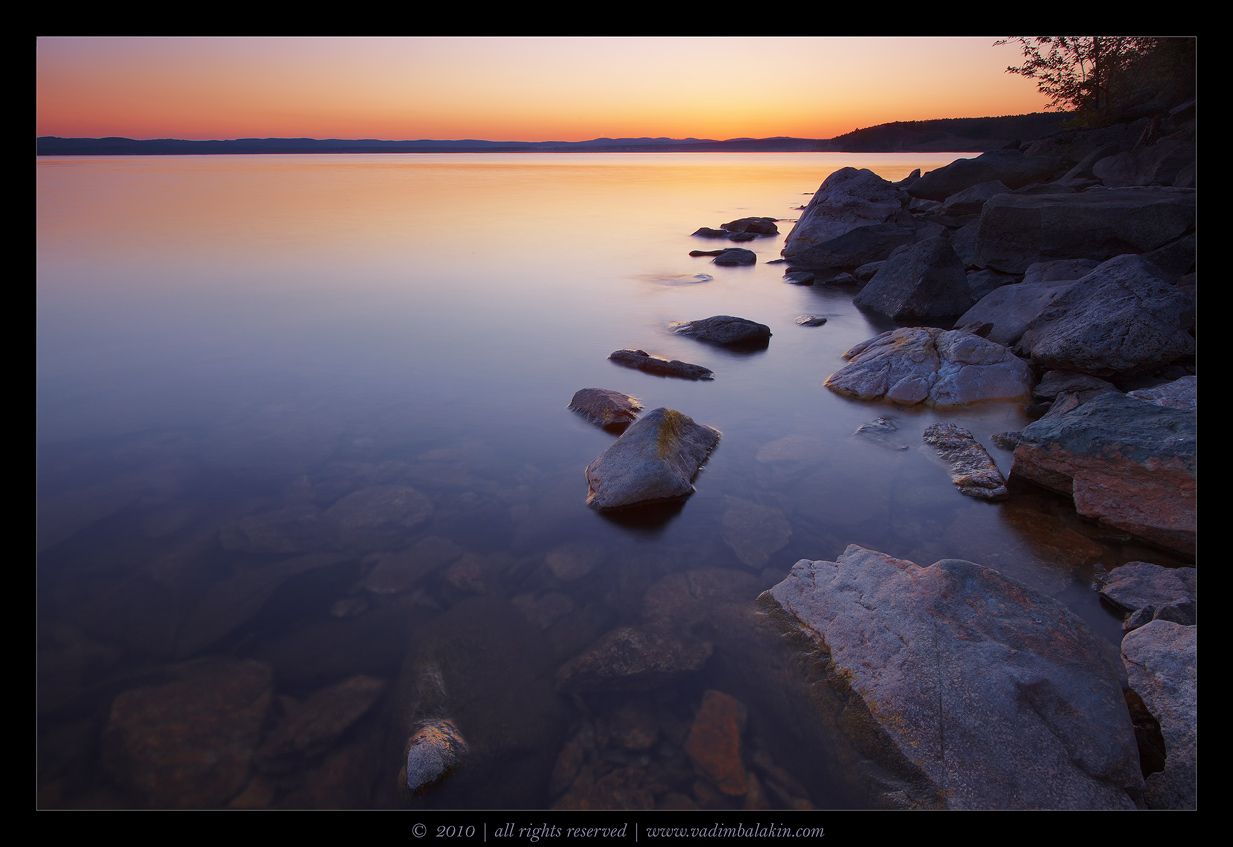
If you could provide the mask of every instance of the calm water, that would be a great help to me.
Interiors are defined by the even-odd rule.
[[[231,711],[202,712],[160,696],[206,657],[254,660],[268,677],[265,718],[234,715],[236,746],[264,750],[283,725],[359,674],[387,684],[374,706],[290,756],[295,766],[243,763],[206,802],[277,807],[384,806],[403,751],[393,749],[403,667],[441,666],[457,711],[485,724],[479,736],[526,740],[518,769],[494,752],[491,779],[447,802],[486,809],[496,802],[548,809],[564,790],[549,772],[570,739],[585,739],[592,773],[645,774],[657,802],[691,792],[679,746],[705,689],[740,686],[711,676],[712,664],[648,693],[522,694],[614,626],[647,622],[651,598],[688,572],[718,573],[753,599],[803,557],[833,559],[851,542],[924,564],[952,556],[987,564],[1063,600],[1116,645],[1121,629],[1089,589],[1095,570],[1155,555],[1076,520],[1066,504],[1028,490],[1001,506],[963,498],[921,444],[920,433],[941,414],[844,400],[821,385],[850,346],[890,327],[851,306],[852,290],[788,285],[775,259],[794,218],[829,172],[851,164],[893,180],[948,163],[955,155],[724,154],[522,155],[42,158],[38,160],[37,525],[40,805],[131,807],[201,802],[192,744],[172,728],[186,722],[227,737]],[[565,409],[582,387],[615,388],[723,431],[685,506],[655,522],[611,520],[586,507],[583,470],[614,438]],[[350,494],[397,486],[419,492],[418,509],[369,535],[330,532],[322,515]],[[774,335],[766,351],[737,355],[668,333],[668,322],[732,313],[770,325]],[[722,246],[689,233],[752,214],[780,218],[780,236],[747,243],[760,257],[755,267],[722,268],[687,253]],[[617,367],[605,357],[626,346],[711,367],[713,382],[664,379]],[[1027,423],[1018,405],[996,403],[944,415],[969,427],[1008,472],[1011,460],[989,438]],[[853,803],[810,772],[795,772],[796,795],[768,794],[772,807],[803,798],[819,809]],[[791,771],[781,738],[750,702],[747,748]],[[851,439],[857,426],[889,415],[909,450],[892,450]],[[146,741],[117,742],[116,724],[148,726]],[[827,315],[821,328],[793,323],[803,313]],[[134,765],[134,744],[153,757]]]

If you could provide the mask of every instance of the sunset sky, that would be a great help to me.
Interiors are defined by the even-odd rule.
[[[1047,100],[1031,80],[1005,72],[1022,58],[1016,46],[993,46],[998,37],[44,37],[37,39],[37,136],[216,139],[281,137],[533,141],[578,141],[601,137],[727,138],[785,136],[828,139],[858,128],[899,120],[1006,115],[1044,111]]]

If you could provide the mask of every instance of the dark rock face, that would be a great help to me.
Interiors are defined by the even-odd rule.
[[[762,595],[758,602],[782,630],[812,647],[817,685],[830,685],[847,701],[845,731],[869,757],[895,769],[907,783],[901,796],[907,805],[954,809],[1134,809],[1144,789],[1134,732],[1120,687],[1097,636],[1061,603],[975,563],[945,559],[925,568],[850,544],[836,562],[799,560],[785,580]]]
[[[971,159],[959,159],[947,166],[926,173],[908,186],[907,192],[915,197],[931,200],[942,201],[964,190],[983,183],[999,181],[1012,190],[1031,184],[1050,181],[1064,173],[1064,162],[1060,157],[1046,156],[1027,156],[1018,150],[997,150],[987,152]]]
[[[1195,227],[1196,192],[1191,188],[1138,187],[1094,188],[1079,193],[1034,195],[1010,193],[995,195],[985,203],[980,218],[975,265],[1011,273],[1023,273],[1034,263],[1047,260],[1084,258],[1102,261],[1127,253],[1143,253],[1161,248],[1185,235]]]
[[[772,334],[768,326],[743,318],[723,315],[703,319],[673,324],[670,328],[677,333],[715,344],[734,347],[765,347]]]
[[[853,300],[855,304],[900,321],[960,316],[972,306],[964,267],[947,238],[932,237],[896,249],[884,262],[870,281]]]

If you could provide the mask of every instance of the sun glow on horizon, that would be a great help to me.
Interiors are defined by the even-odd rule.
[[[880,38],[712,37],[323,37],[51,37],[37,40],[37,136],[211,139],[274,137],[407,140],[580,141],[599,137],[756,138],[779,136],[826,138],[889,121],[1005,115],[1044,111],[1046,100],[1030,81],[1004,72],[1018,58],[1009,47],[993,47],[994,37]]]

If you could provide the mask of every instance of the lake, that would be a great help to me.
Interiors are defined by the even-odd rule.
[[[37,159],[37,543],[39,803],[42,808],[222,805],[280,808],[385,807],[403,754],[390,726],[405,709],[407,679],[436,666],[447,682],[448,706],[479,729],[478,776],[441,802],[469,807],[549,808],[579,783],[551,777],[560,753],[583,749],[591,777],[620,772],[643,803],[700,803],[680,746],[706,690],[735,687],[712,673],[721,655],[649,691],[554,694],[554,671],[614,628],[646,622],[650,601],[687,574],[707,573],[755,598],[803,558],[833,560],[852,542],[924,565],[948,557],[983,563],[1061,600],[1107,638],[1114,658],[1122,628],[1090,586],[1101,569],[1162,556],[1077,518],[1066,501],[1022,486],[999,505],[964,498],[920,439],[928,424],[945,419],[967,426],[1008,474],[1012,457],[990,438],[1028,423],[1021,405],[999,402],[946,412],[853,401],[822,387],[848,348],[894,326],[853,306],[851,287],[790,285],[774,263],[799,210],[834,169],[864,166],[893,181],[965,154],[644,154],[356,155],[41,158]],[[583,470],[615,437],[566,409],[575,391],[606,387],[679,411],[723,433],[687,501],[654,519],[618,519],[587,507]],[[795,787],[766,792],[768,807],[844,808],[856,802],[783,751],[790,743],[748,702],[747,765]],[[779,218],[780,235],[741,244],[759,255],[754,266],[722,267],[688,253],[726,245],[690,233],[748,215]],[[770,325],[770,346],[755,353],[729,351],[670,333],[669,324],[726,313]],[[626,346],[711,368],[713,382],[662,378],[618,366],[606,356]],[[903,450],[853,439],[856,428],[883,416],[895,420]],[[271,750],[295,717],[316,710],[318,730]],[[797,325],[800,314],[825,315],[823,326]],[[372,491],[399,499],[355,504]]]

